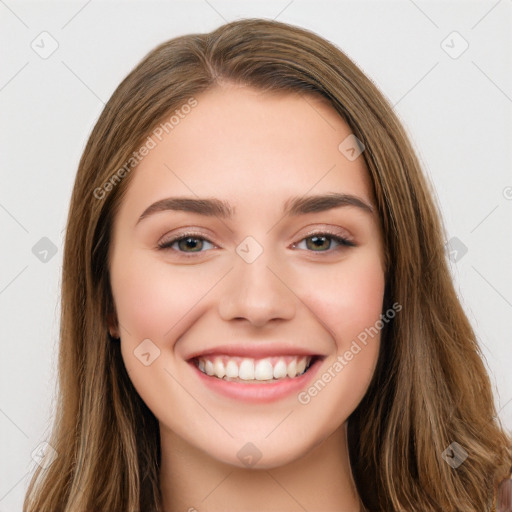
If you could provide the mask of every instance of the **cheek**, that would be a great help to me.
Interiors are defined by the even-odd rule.
[[[168,266],[152,262],[142,255],[129,257],[116,267],[111,279],[112,287],[117,314],[120,324],[125,327],[130,338],[139,339],[147,338],[160,340],[185,316],[192,306],[199,300],[201,291],[198,287],[194,287],[192,281],[198,282],[199,276],[194,275],[194,279],[190,279],[190,271],[187,277],[175,269],[171,270]]]
[[[314,290],[308,294],[308,306],[320,323],[327,329],[335,345],[330,356],[326,359],[324,369],[317,378],[299,397],[300,403],[308,405],[312,414],[325,414],[328,419],[324,420],[334,426],[347,419],[363,398],[374,374],[379,354],[381,329],[384,325],[381,320],[385,282],[383,270],[379,259],[372,254],[361,254],[358,259],[339,266],[335,272],[328,270],[323,277],[317,273],[314,281],[304,282],[305,289]]]
[[[352,341],[360,334],[375,324],[379,319],[382,311],[385,282],[380,260],[372,254],[363,254],[339,266],[336,270],[327,268],[324,274],[316,272],[314,278],[303,282],[308,305],[313,312],[329,330],[336,341],[338,351],[346,350]]]
[[[172,372],[173,348],[177,333],[181,332],[182,326],[194,305],[200,300],[201,294],[199,287],[194,290],[191,286],[190,272],[188,277],[178,270],[151,260],[144,251],[126,251],[122,254],[129,255],[112,261],[111,283],[118,320],[121,328],[121,351],[125,366],[132,382],[140,396],[152,411],[158,411],[162,404],[174,400],[185,400],[182,389],[165,370]],[[143,354],[149,353],[149,365],[145,365]]]

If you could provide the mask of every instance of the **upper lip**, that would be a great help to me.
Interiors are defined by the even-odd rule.
[[[281,345],[274,343],[268,343],[261,342],[256,345],[246,345],[234,344],[218,346],[210,349],[196,351],[188,355],[186,359],[190,360],[197,357],[203,356],[222,355],[235,356],[258,359],[275,356],[293,355],[306,356],[323,356],[306,348],[294,347],[287,345]]]

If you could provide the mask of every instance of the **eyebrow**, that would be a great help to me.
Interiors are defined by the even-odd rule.
[[[326,211],[334,208],[352,206],[369,213],[374,213],[374,207],[359,197],[350,194],[334,193],[329,194],[306,196],[300,196],[289,198],[284,204],[282,216],[296,216]],[[206,216],[214,216],[226,219],[230,219],[234,217],[235,209],[229,202],[214,198],[205,198],[199,199],[187,197],[170,197],[158,201],[147,207],[138,219],[137,224],[142,220],[157,212],[170,211],[183,211]]]

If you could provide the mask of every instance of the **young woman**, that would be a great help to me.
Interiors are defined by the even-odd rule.
[[[181,36],[157,47],[121,82],[97,122],[80,161],[69,213],[63,266],[59,401],[51,444],[57,455],[51,464],[36,471],[25,500],[25,512],[246,511],[496,511],[499,484],[503,479],[499,509],[505,510],[512,456],[510,435],[500,427],[489,380],[474,333],[454,290],[446,260],[441,220],[415,154],[393,110],[373,84],[338,48],[309,31],[281,23],[251,18],[227,24],[210,33]]]

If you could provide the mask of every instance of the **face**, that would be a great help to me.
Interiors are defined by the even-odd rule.
[[[136,390],[159,421],[161,432],[220,461],[240,467],[246,465],[242,448],[262,455],[257,467],[276,467],[301,457],[341,427],[365,395],[376,365],[381,335],[373,334],[381,319],[384,288],[383,249],[379,220],[373,204],[371,182],[362,156],[350,150],[349,127],[329,104],[316,97],[282,93],[265,93],[252,88],[223,85],[197,96],[197,105],[156,143],[135,170],[115,219],[109,265],[123,360]],[[331,200],[310,201],[313,196],[331,195]],[[207,202],[193,203],[201,198],[216,202],[208,208]],[[189,198],[189,202],[166,201],[170,198]],[[226,206],[224,214],[217,204]]]

